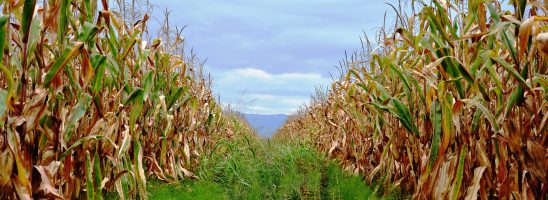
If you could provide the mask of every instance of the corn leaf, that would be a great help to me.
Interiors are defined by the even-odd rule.
[[[6,25],[8,21],[9,17],[7,16],[0,16],[0,52],[0,64],[4,64],[3,55],[4,57],[4,51],[6,39]]]
[[[21,23],[22,27],[21,32],[22,30],[23,37],[22,39],[23,43],[27,43],[29,39],[30,30],[34,13],[36,2],[36,0],[25,0],[24,3],[22,21]]]
[[[72,133],[75,127],[77,122],[84,116],[89,106],[91,101],[91,97],[87,94],[83,94],[79,99],[78,103],[76,104],[68,117],[67,116],[66,125],[65,140],[69,140],[71,139]]]
[[[457,200],[459,196],[460,189],[462,184],[464,167],[467,150],[467,145],[464,145],[461,150],[460,154],[459,159],[456,176],[455,178],[455,182],[453,186],[452,195],[452,200]]]
[[[54,63],[47,73],[44,82],[43,87],[48,87],[53,79],[57,76],[58,76],[61,71],[64,67],[70,60],[71,59],[76,56],[83,44],[82,42],[77,42],[72,45],[72,47],[66,49],[61,56]]]
[[[439,151],[440,140],[442,129],[442,112],[440,104],[436,101],[435,100],[432,104],[430,112],[430,118],[432,122],[433,126],[433,133],[429,163],[429,168],[431,169],[437,158]]]
[[[85,165],[86,183],[86,189],[87,199],[91,199],[89,200],[95,199],[95,195],[93,183],[93,170],[89,151],[86,151],[85,156]]]

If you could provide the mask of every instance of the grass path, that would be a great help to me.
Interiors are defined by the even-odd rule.
[[[203,160],[203,164],[198,171],[199,180],[168,184],[157,181],[151,181],[148,190],[150,199],[235,199],[381,199],[373,194],[373,189],[369,187],[357,176],[353,176],[343,172],[334,162],[327,161],[310,148],[299,145],[280,144],[267,140],[254,141],[249,139],[243,139],[239,141],[234,141],[223,143],[214,154]]]

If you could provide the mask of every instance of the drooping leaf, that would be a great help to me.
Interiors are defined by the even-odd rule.
[[[70,47],[65,49],[65,50],[61,56],[57,59],[47,73],[43,84],[44,87],[48,87],[53,79],[57,76],[59,75],[59,74],[68,62],[75,56],[76,56],[83,44],[82,42],[76,42]]]

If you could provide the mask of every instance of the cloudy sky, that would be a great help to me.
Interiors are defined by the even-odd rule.
[[[308,101],[316,86],[328,86],[332,80],[330,74],[337,75],[336,65],[343,58],[345,51],[352,52],[361,47],[359,38],[365,32],[371,37],[382,24],[385,12],[390,16],[394,15],[393,11],[386,3],[395,3],[398,1],[361,0],[194,0],[163,0],[153,2],[158,6],[155,11],[166,7],[172,11],[170,19],[171,23],[180,27],[188,25],[184,32],[185,40],[189,46],[193,48],[200,58],[207,59],[205,70],[212,75],[214,82],[213,89],[215,93],[219,94],[224,105],[230,104],[244,112],[260,114],[289,114]],[[160,18],[156,12],[154,17]]]

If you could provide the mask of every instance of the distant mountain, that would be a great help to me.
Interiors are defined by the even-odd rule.
[[[245,117],[249,123],[257,132],[261,137],[267,138],[271,138],[278,128],[280,128],[284,123],[288,117],[288,115],[280,114],[273,115],[251,114],[244,114]]]

